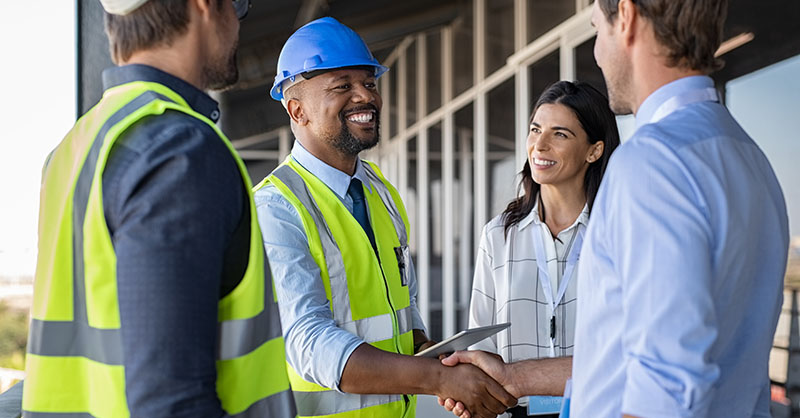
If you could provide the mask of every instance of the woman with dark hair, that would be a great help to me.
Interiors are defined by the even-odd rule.
[[[473,327],[512,322],[511,327],[472,347],[501,355],[505,363],[534,358],[572,356],[574,335],[576,296],[575,269],[589,216],[610,156],[620,142],[614,115],[609,107],[607,98],[590,85],[582,82],[559,81],[547,88],[536,102],[531,118],[527,144],[528,158],[521,173],[518,197],[509,204],[503,213],[491,220],[483,229],[476,265],[468,326]],[[509,410],[512,417],[527,416],[523,405]]]

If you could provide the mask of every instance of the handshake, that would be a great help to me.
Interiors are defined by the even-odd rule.
[[[517,404],[517,399],[522,395],[515,384],[511,371],[513,366],[505,364],[500,356],[483,351],[458,351],[448,356],[440,356],[441,363],[452,368],[445,371],[448,375],[438,394],[439,404],[461,418],[495,417]]]
[[[529,360],[506,364],[500,356],[483,351],[458,351],[448,356],[439,358],[442,364],[453,369],[444,369],[451,372],[437,395],[441,406],[461,418],[493,417],[516,405],[518,398],[529,395],[539,395],[562,396],[564,385],[571,373],[572,357]]]

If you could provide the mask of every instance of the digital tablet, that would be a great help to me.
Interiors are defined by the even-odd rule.
[[[465,350],[470,346],[507,328],[512,324],[508,323],[503,323],[494,325],[487,326],[463,330],[447,339],[436,344],[416,354],[416,356],[420,356],[436,358],[441,354],[446,354],[461,350]]]

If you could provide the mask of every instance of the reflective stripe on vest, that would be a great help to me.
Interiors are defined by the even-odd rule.
[[[250,190],[251,184],[244,165],[225,137],[211,121],[191,109],[180,96],[162,85],[146,82],[133,82],[107,90],[101,102],[79,121],[64,141],[49,158],[45,170],[55,170],[44,178],[43,193],[50,189],[49,206],[43,203],[39,219],[56,228],[40,230],[40,247],[43,234],[52,234],[45,241],[46,255],[41,250],[36,278],[46,285],[34,297],[26,367],[28,371],[23,398],[23,417],[63,417],[128,416],[123,367],[123,355],[114,270],[116,259],[105,222],[102,199],[102,173],[112,146],[122,132],[141,118],[171,110],[180,111],[205,122],[217,133],[236,161],[246,189]],[[233,291],[220,300],[217,349],[217,392],[224,409],[234,417],[296,417],[294,404],[285,369],[285,356],[277,306],[252,197],[248,194],[251,217],[250,254],[245,275]],[[71,261],[71,271],[65,271],[65,258]],[[113,114],[102,121],[103,111]],[[64,301],[71,292],[71,305]],[[96,130],[97,134],[87,143],[88,137]],[[61,213],[73,215],[68,218],[59,217]],[[71,280],[71,288],[63,286]]]
[[[370,395],[368,396],[330,391],[300,392],[295,390],[294,394],[298,408],[298,414],[301,416],[317,416],[348,412],[393,402],[403,401],[403,395]]]
[[[373,187],[375,187],[390,214],[394,224],[401,246],[407,246],[407,235],[404,221],[396,206],[389,190],[377,174],[370,163],[364,163],[362,164]]]

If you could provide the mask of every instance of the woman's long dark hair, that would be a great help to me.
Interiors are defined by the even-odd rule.
[[[539,107],[544,104],[561,104],[572,110],[586,133],[589,143],[593,144],[599,141],[604,141],[604,150],[602,156],[597,160],[589,165],[584,178],[584,190],[586,195],[588,210],[591,211],[598,190],[610,156],[620,143],[619,135],[614,114],[609,107],[608,100],[603,94],[589,84],[581,82],[558,81],[547,88],[541,95],[535,105],[530,120],[531,122]],[[518,223],[530,213],[534,206],[541,186],[533,180],[529,161],[526,161],[521,173],[521,178],[518,188],[518,197],[509,204],[502,215],[505,236],[507,236],[509,228]]]

